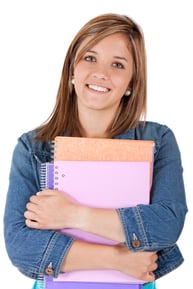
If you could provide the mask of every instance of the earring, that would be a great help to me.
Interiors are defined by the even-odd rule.
[[[126,89],[125,96],[129,96],[131,93],[132,92],[128,89],[127,91]]]
[[[76,84],[75,83],[75,81],[73,77],[71,81],[72,85]]]

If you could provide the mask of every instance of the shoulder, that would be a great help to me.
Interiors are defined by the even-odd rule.
[[[36,129],[25,132],[21,135],[20,135],[18,139],[21,140],[25,142],[35,142],[36,130],[34,130]]]
[[[156,152],[160,151],[161,148],[165,148],[165,150],[170,151],[176,152],[178,149],[178,147],[175,136],[171,128],[164,124],[159,123],[150,121],[147,121],[145,124],[141,122],[135,129],[127,131],[120,135],[116,137],[119,138],[124,139],[145,140],[150,140],[154,141],[155,145],[155,150]]]
[[[172,129],[168,126],[164,124],[153,122],[147,121],[149,122],[146,122],[145,126],[139,125],[135,130],[135,139],[144,140],[153,140],[155,144],[155,153],[162,152],[162,156],[166,156],[170,155],[170,158],[174,158],[175,159],[179,157],[180,156],[180,152],[178,144],[176,140],[176,138]]]
[[[155,122],[149,121],[147,121],[144,126],[141,122],[136,128],[135,131],[135,137],[136,139],[153,140],[157,142],[161,141],[161,139],[165,136],[174,136],[172,130],[167,125]]]
[[[44,143],[36,139],[36,131],[35,129],[23,133],[18,139],[18,146],[24,150],[28,151],[28,153],[29,153],[36,156],[40,159],[45,160],[45,159],[49,161],[51,156],[52,150],[52,146],[51,142],[46,142]]]
[[[42,146],[42,143],[35,138],[36,136],[36,130],[34,130],[36,129],[25,132],[20,136],[19,135],[18,142],[22,142],[25,145],[30,149],[30,148],[32,149],[37,147],[37,148]]]
[[[144,122],[146,123],[140,122],[139,125],[137,127],[131,130],[129,130],[117,136],[116,137],[116,138],[125,139],[144,140],[152,140],[156,142],[160,142],[163,137],[166,136],[170,137],[174,137],[174,135],[171,129],[166,125],[159,123],[150,121]]]

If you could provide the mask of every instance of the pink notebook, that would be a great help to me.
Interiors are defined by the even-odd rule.
[[[150,181],[151,177],[150,168],[150,162],[143,161],[143,162],[138,161],[134,162],[128,161],[56,161],[53,163],[47,163],[43,171],[45,183],[44,182],[44,187],[57,189],[68,193],[77,202],[94,207],[113,208],[130,207],[139,204],[148,204],[150,196]],[[64,274],[59,274],[58,278],[53,280],[54,283],[63,282],[83,282],[100,283],[133,284],[142,284],[143,281],[126,275],[116,270],[85,270],[81,271],[68,272]],[[113,241],[84,231],[69,228],[60,231],[77,239],[91,242],[112,245],[117,244]],[[45,279],[45,283],[49,282],[47,276]]]
[[[149,162],[105,161],[54,161],[54,188],[60,190],[64,191],[72,196],[75,201],[93,207],[115,208],[119,207],[134,206],[140,203],[147,204],[149,203],[150,175]]]
[[[113,208],[130,207],[139,204],[149,204],[150,188],[150,162],[102,161],[54,161],[54,188],[60,190],[64,191],[70,195],[77,202],[93,207]],[[86,282],[101,282],[124,283],[143,283],[143,281],[133,278],[114,270],[94,270],[90,271],[78,271],[58,275],[57,281]],[[92,242],[112,245],[116,244],[114,241],[76,229],[63,229],[62,232],[81,240]]]

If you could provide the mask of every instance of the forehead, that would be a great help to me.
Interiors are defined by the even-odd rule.
[[[126,34],[117,32],[110,35],[106,36],[101,39],[97,39],[96,36],[89,36],[83,40],[79,47],[77,51],[77,56],[80,52],[80,54],[84,53],[89,50],[96,49],[100,49],[100,47],[109,49],[109,52],[115,49],[120,52],[124,50],[126,54],[126,52],[131,51],[130,47],[130,43],[128,38]]]

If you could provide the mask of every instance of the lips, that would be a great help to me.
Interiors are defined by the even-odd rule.
[[[92,84],[88,84],[90,85],[87,85],[89,89],[96,90],[94,91],[101,92],[107,92],[111,89],[109,89],[105,87],[100,86]]]

